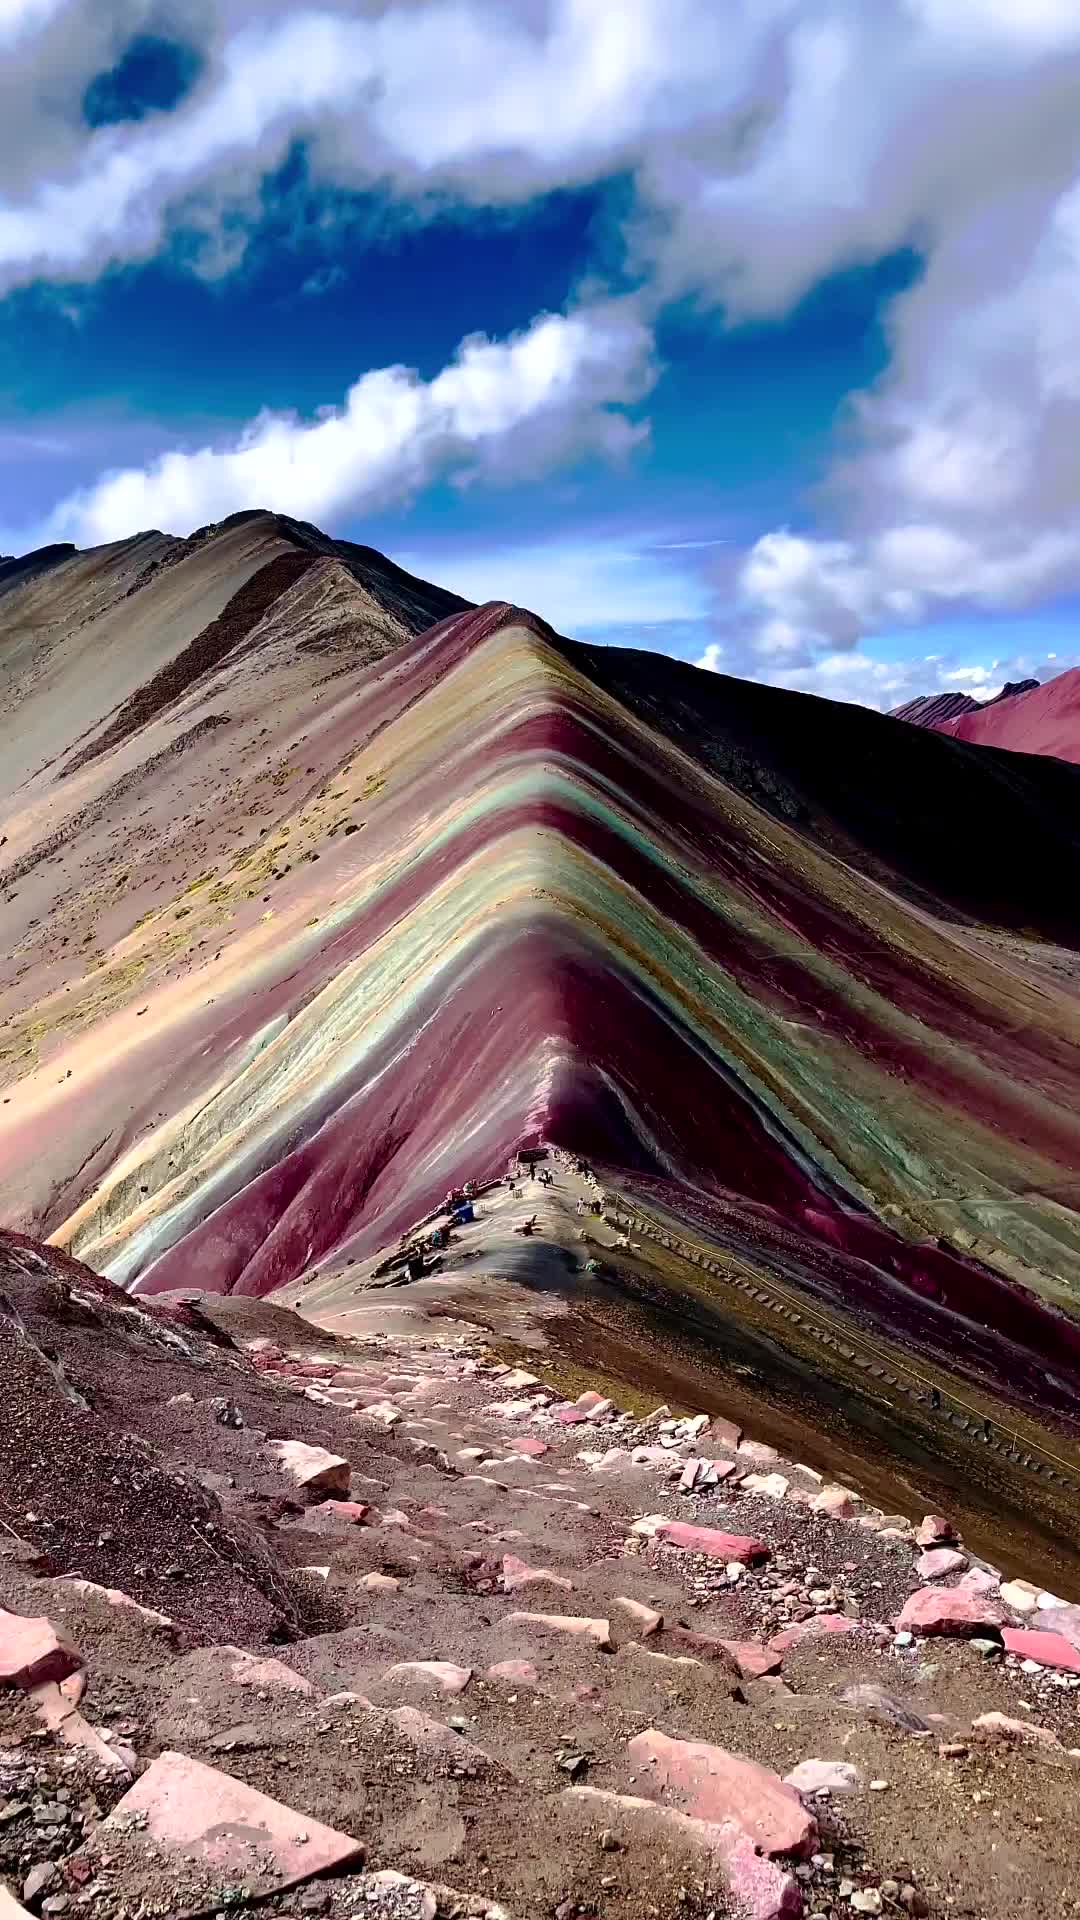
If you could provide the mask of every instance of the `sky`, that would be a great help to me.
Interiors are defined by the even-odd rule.
[[[572,635],[658,649],[710,668],[883,708],[944,688],[987,698],[1006,681],[1080,663],[1080,10],[1074,0],[513,0],[0,0],[0,553],[66,540],[90,546],[155,526],[181,534],[245,507],[270,506],[368,544],[472,599],[513,599]]]

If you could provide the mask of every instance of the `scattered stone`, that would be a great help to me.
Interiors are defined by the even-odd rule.
[[[955,1527],[948,1519],[940,1515],[926,1515],[914,1533],[915,1544],[924,1549],[954,1543],[957,1538]]]
[[[952,1589],[924,1588],[911,1595],[905,1604],[897,1621],[898,1630],[909,1629],[920,1635],[969,1636],[1002,1627],[1005,1615],[991,1597],[957,1587]]]
[[[400,1590],[402,1583],[400,1579],[394,1576],[389,1576],[377,1571],[372,1571],[362,1577],[358,1584],[362,1589],[372,1592],[388,1592]]]
[[[755,1466],[774,1466],[779,1460],[778,1451],[773,1447],[754,1441],[743,1440],[738,1443],[736,1450],[737,1457],[742,1463]]]
[[[538,1670],[531,1662],[520,1660],[508,1660],[491,1665],[487,1670],[487,1678],[525,1686],[538,1686],[540,1677]]]
[[[665,1543],[727,1562],[737,1561],[743,1565],[768,1559],[771,1555],[768,1546],[757,1538],[730,1534],[714,1529],[663,1518],[654,1531]]]
[[[382,1677],[387,1681],[399,1680],[408,1683],[424,1683],[434,1685],[440,1691],[453,1697],[462,1693],[469,1684],[473,1676],[473,1669],[461,1667],[451,1662],[434,1660],[399,1662],[390,1667]]]
[[[277,1456],[279,1464],[307,1497],[348,1496],[351,1473],[350,1463],[342,1457],[332,1454],[326,1449],[296,1440],[269,1441],[270,1450]]]
[[[1001,1642],[997,1640],[979,1636],[971,1637],[969,1645],[985,1659],[992,1659],[1000,1656],[1003,1650]]]
[[[997,1593],[1000,1588],[999,1576],[984,1568],[974,1566],[965,1573],[959,1583],[962,1589],[978,1593]]]
[[[831,1485],[822,1489],[812,1501],[812,1510],[835,1519],[851,1519],[855,1517],[858,1505],[856,1497],[847,1488]]]
[[[856,1912],[871,1915],[880,1915],[883,1911],[883,1896],[878,1888],[867,1888],[853,1893],[851,1897],[851,1907]]]
[[[999,1591],[1002,1602],[1013,1611],[1023,1614],[1030,1614],[1036,1611],[1038,1604],[1038,1589],[1031,1583],[1025,1580],[1018,1579],[1001,1584]]]
[[[502,1562],[502,1583],[504,1592],[511,1593],[524,1587],[536,1585],[547,1585],[566,1592],[573,1591],[573,1581],[546,1568],[532,1568],[515,1555],[506,1554]]]
[[[921,1580],[934,1580],[944,1578],[953,1573],[961,1572],[967,1565],[966,1555],[955,1549],[944,1547],[925,1551],[916,1562],[915,1571]]]
[[[798,1764],[784,1779],[784,1784],[807,1796],[823,1792],[847,1794],[859,1791],[863,1782],[856,1767],[849,1762],[808,1759]]]

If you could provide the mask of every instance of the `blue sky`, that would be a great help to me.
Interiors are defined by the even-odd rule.
[[[872,35],[855,0],[736,0],[722,24],[711,0],[332,0],[306,11],[258,0],[165,8],[126,0],[4,0],[0,52],[18,87],[15,122],[0,134],[0,549],[13,552],[54,537],[90,544],[156,523],[180,532],[241,506],[271,504],[372,544],[470,596],[521,599],[569,632],[659,648],[714,667],[884,706],[936,685],[984,693],[1026,670],[1043,675],[1078,660],[1080,372],[1080,133],[1074,128],[1080,25],[1057,0],[1033,0],[1023,22],[996,0],[882,0]]]

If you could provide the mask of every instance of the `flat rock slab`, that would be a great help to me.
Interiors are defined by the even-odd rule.
[[[742,1914],[749,1920],[799,1920],[805,1911],[800,1885],[794,1875],[763,1857],[733,1821],[705,1821],[640,1796],[587,1787],[574,1787],[563,1793],[564,1805],[582,1807],[597,1820],[610,1818],[648,1847],[663,1842],[665,1834],[705,1853],[711,1865],[720,1867]]]
[[[665,1543],[727,1562],[738,1561],[749,1563],[769,1559],[770,1551],[766,1544],[754,1537],[730,1534],[716,1529],[665,1519],[655,1530],[655,1536]]]
[[[1001,1635],[1006,1651],[1022,1659],[1032,1660],[1043,1666],[1059,1671],[1080,1673],[1080,1652],[1060,1633],[1030,1629],[1017,1629],[1005,1627]]]
[[[140,1893],[147,1905],[165,1899],[162,1911],[179,1909],[212,1888],[214,1904],[227,1904],[241,1893],[265,1896],[363,1859],[364,1846],[229,1776],[175,1751],[165,1751],[155,1760],[97,1830],[90,1852],[122,1852],[127,1868],[140,1874]],[[191,1886],[176,1877],[186,1866],[191,1872]]]
[[[796,1791],[768,1769],[751,1760],[708,1743],[675,1739],[652,1727],[630,1741],[626,1752],[649,1798],[659,1798],[692,1817],[714,1823],[733,1823],[752,1845],[770,1858],[780,1854],[809,1855],[817,1844],[817,1825]]]
[[[473,1669],[462,1667],[450,1662],[433,1660],[402,1662],[391,1666],[383,1676],[386,1681],[396,1681],[406,1684],[423,1685],[453,1696],[462,1693],[473,1678]]]
[[[521,1611],[515,1611],[506,1616],[506,1625],[523,1625],[542,1633],[587,1640],[602,1651],[611,1651],[610,1622],[606,1619],[575,1616],[552,1615]]]

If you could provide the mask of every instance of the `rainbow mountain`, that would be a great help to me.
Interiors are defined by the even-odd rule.
[[[789,1317],[758,1336],[793,1353],[816,1326],[814,1366],[835,1383],[868,1339],[890,1373],[912,1352],[987,1397],[1066,1437],[1080,1426],[1080,767],[981,748],[869,712],[713,675],[643,652],[573,644],[520,608],[467,605],[369,551],[269,514],[247,514],[181,541],[154,533],[84,555],[55,549],[0,576],[3,694],[0,1190],[3,1224],[45,1237],[136,1292],[188,1290],[341,1299],[454,1185],[498,1177],[520,1147],[553,1145],[588,1159],[617,1208],[651,1227],[652,1268],[624,1276],[638,1312],[671,1297],[673,1248],[691,1249],[691,1287],[719,1321],[753,1314],[752,1280],[781,1289]]]

